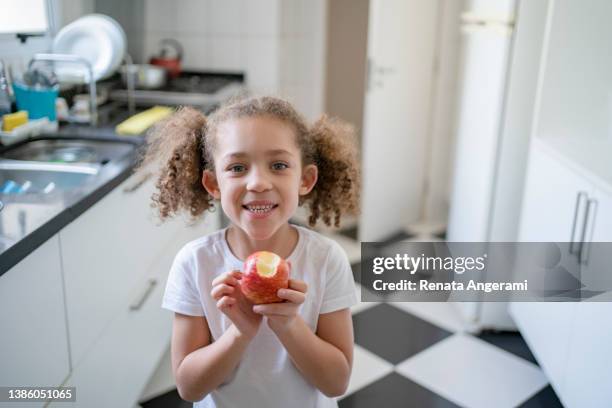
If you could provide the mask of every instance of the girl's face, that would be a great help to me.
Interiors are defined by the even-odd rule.
[[[311,164],[302,168],[301,153],[296,143],[296,136],[293,127],[280,120],[266,116],[257,116],[229,120],[218,127],[216,138],[216,148],[214,154],[215,172],[205,171],[203,177],[203,185],[215,199],[220,199],[223,210],[230,220],[254,239],[261,240],[269,239],[296,211],[300,195],[305,195],[313,188],[317,178],[317,167]]]

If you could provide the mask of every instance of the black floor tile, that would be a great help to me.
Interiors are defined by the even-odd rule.
[[[395,408],[417,407],[424,408],[453,408],[458,406],[431,391],[396,373],[392,373],[364,388],[359,390],[338,402],[339,408],[370,408],[374,407]]]
[[[531,398],[524,403],[519,406],[521,408],[563,408],[563,407],[552,387],[549,385],[536,394]]]
[[[388,361],[392,363],[397,364],[451,335],[451,333],[416,317],[408,313],[386,304],[380,304],[353,315],[354,330],[356,343]]]
[[[176,389],[173,390],[154,398],[144,402],[140,402],[141,408],[193,408],[193,402],[189,402],[182,399],[179,395]]]
[[[477,337],[485,341],[533,363],[538,365],[536,360],[531,351],[522,337],[519,332],[507,332],[485,331],[478,335]]]

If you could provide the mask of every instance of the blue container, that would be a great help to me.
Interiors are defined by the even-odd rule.
[[[32,88],[22,84],[15,82],[13,86],[17,107],[20,110],[24,110],[28,111],[29,119],[36,119],[44,117],[48,117],[50,121],[56,121],[56,112],[55,103],[59,93],[59,86],[43,89]]]

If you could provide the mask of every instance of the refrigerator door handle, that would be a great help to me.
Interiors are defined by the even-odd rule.
[[[575,238],[578,220],[578,215],[580,212],[581,205],[583,201],[583,198],[588,201],[588,197],[586,192],[582,191],[577,193],[574,215],[570,239],[569,249],[569,253],[579,256],[580,250],[580,244],[577,244]],[[575,245],[578,245],[578,249],[576,251]],[[583,229],[584,227],[584,219],[583,221]]]

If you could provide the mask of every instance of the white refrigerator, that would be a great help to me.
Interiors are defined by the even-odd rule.
[[[546,1],[492,0],[473,0],[467,2],[461,17],[461,57],[459,77],[459,97],[457,105],[455,150],[447,240],[461,242],[516,241],[534,101],[537,76],[541,52]],[[477,329],[512,330],[516,328],[508,312],[506,303],[463,302],[456,305],[468,325]]]

